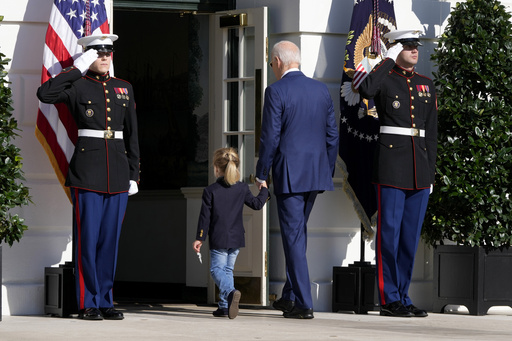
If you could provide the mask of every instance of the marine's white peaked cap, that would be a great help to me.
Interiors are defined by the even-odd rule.
[[[101,52],[100,49],[113,50],[113,42],[118,39],[118,36],[114,34],[101,34],[99,35],[92,35],[83,37],[78,39],[77,43],[83,46],[84,50],[91,49],[89,48],[94,48]]]
[[[423,34],[423,31],[415,29],[409,29],[405,30],[400,30],[390,31],[383,36],[388,39],[390,43],[399,42],[405,45],[416,45],[414,46],[423,45],[419,41],[420,34]]]

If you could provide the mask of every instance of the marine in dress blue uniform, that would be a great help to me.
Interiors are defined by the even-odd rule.
[[[137,185],[139,177],[139,153],[136,112],[132,86],[128,82],[110,76],[108,71],[114,41],[118,36],[106,34],[99,36],[89,36],[79,39],[78,43],[86,50],[75,62],[75,66],[64,69],[60,74],[41,85],[36,93],[40,101],[46,103],[66,103],[78,129],[78,136],[66,179],[65,185],[70,187],[73,209],[73,223],[75,243],[75,272],[77,301],[81,317],[85,319],[123,319],[123,314],[113,308],[113,296],[112,291],[117,260],[118,244],[129,193],[134,195],[138,190]],[[101,63],[106,70],[98,73],[98,67],[93,68],[94,63]]]
[[[381,315],[408,317],[416,316],[421,317],[427,316],[426,312],[414,306],[408,293],[413,270],[415,256],[430,192],[434,182],[435,165],[437,149],[437,109],[435,88],[432,80],[415,72],[414,67],[418,59],[419,31],[410,30],[388,32],[385,36],[398,44],[393,48],[396,56],[386,59],[376,66],[359,87],[359,91],[364,98],[374,99],[379,117],[380,127],[379,140],[374,157],[373,181],[376,185],[378,201],[378,222],[376,238],[376,272]]]
[[[334,173],[338,147],[338,131],[331,97],[325,84],[307,77],[298,68],[300,61],[300,50],[291,42],[284,41],[276,44],[273,49],[271,65],[278,81],[266,88],[263,112],[259,157],[256,170],[258,181],[267,180],[272,168],[273,186],[276,200],[286,265],[286,280],[280,300],[274,302],[273,306],[283,311],[283,316],[289,318],[313,318],[313,305],[306,253],[307,245],[307,223],[318,192],[334,189],[332,178]],[[287,56],[295,53],[296,57],[289,61]]]

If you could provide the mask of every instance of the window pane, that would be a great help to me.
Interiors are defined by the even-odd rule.
[[[238,135],[228,135],[227,138],[227,147],[231,147],[236,149],[238,151],[239,146],[238,143]]]
[[[254,131],[255,127],[255,92],[254,81],[243,82],[243,99],[244,121],[244,130]]]
[[[240,175],[243,181],[250,184],[250,175],[255,173],[255,159],[254,155],[255,145],[255,140],[254,135],[246,135],[243,137],[244,141],[244,150],[242,164],[243,162],[243,174]]]
[[[244,54],[243,77],[254,77],[255,61],[255,27],[248,27],[244,29],[244,48],[245,46]]]
[[[227,78],[237,78],[239,74],[238,70],[239,68],[239,28],[228,28],[228,38],[227,42],[228,46],[227,57]]]
[[[227,85],[227,131],[238,131],[239,123],[239,101],[238,86],[238,82],[228,82]]]

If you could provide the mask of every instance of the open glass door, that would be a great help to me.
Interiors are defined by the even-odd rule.
[[[210,156],[214,150],[221,147],[233,147],[237,149],[241,160],[240,169],[243,181],[249,184],[253,193],[257,193],[257,188],[254,184],[254,175],[257,159],[264,91],[267,80],[267,7],[238,10],[215,13],[210,21],[210,104]],[[254,211],[246,206],[244,210],[244,222],[246,247],[241,249],[235,267],[235,287],[242,292],[241,304],[268,305],[268,282],[267,259],[268,231],[267,216],[268,204],[260,211]],[[215,286],[212,282],[209,286],[209,302],[215,301]],[[212,181],[214,174],[209,174]]]

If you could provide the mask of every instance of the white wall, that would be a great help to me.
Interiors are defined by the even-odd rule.
[[[21,149],[24,164],[23,168],[26,178],[26,185],[30,188],[33,204],[20,210],[29,228],[19,243],[15,243],[10,249],[8,245],[3,245],[3,280],[2,295],[3,301],[2,314],[41,314],[43,309],[43,277],[44,267],[60,263],[71,258],[70,248],[71,232],[71,206],[55,176],[46,156],[34,133],[38,104],[35,94],[40,82],[42,62],[42,50],[52,2],[51,0],[18,0],[10,6],[2,6],[0,14],[6,16],[0,26],[0,46],[4,54],[13,60],[8,65],[9,78],[13,92],[14,114],[21,130],[20,136],[14,140]]]

